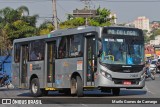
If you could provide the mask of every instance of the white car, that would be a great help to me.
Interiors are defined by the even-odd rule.
[[[156,71],[157,65],[156,67],[157,60],[152,60],[150,64],[150,68],[151,70],[155,69]]]

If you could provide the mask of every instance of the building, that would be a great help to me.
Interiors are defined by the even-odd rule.
[[[160,35],[157,35],[154,40],[150,40],[150,45],[160,45]]]
[[[157,40],[150,40],[150,45],[159,45],[159,41]]]
[[[111,14],[109,16],[110,19],[114,19],[112,20],[111,21],[112,24],[116,24],[117,22],[117,18],[116,14],[111,12]]]
[[[91,17],[95,17],[97,13],[96,10],[92,10],[84,9],[80,10],[76,9],[77,10],[73,10],[73,16],[76,17],[82,17],[86,18]]]
[[[145,45],[145,57],[150,57],[155,54],[154,48],[153,45]]]
[[[97,14],[97,10],[94,10],[85,8],[80,10],[79,9],[73,10],[73,16],[75,17],[79,17],[90,18],[96,17],[100,16]],[[116,24],[117,22],[117,18],[116,14],[111,12],[111,14],[107,17],[105,17],[111,19],[111,24]],[[86,22],[86,24],[87,24],[87,23]]]
[[[154,21],[152,22],[151,23],[151,28],[154,29],[159,29],[160,27],[160,21]]]
[[[133,22],[136,28],[142,29],[143,30],[147,30],[149,33],[150,29],[149,24],[149,19],[144,16],[140,16],[142,17],[139,17]]]

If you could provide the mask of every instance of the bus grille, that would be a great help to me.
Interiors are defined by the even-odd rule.
[[[125,80],[126,81],[130,81],[132,85],[138,85],[140,80],[139,78],[137,79],[122,79],[112,78],[112,80],[113,80],[115,84],[123,84]]]

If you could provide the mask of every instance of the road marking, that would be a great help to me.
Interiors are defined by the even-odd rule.
[[[86,104],[80,104],[83,106],[88,107]]]
[[[147,88],[147,87],[145,84],[145,88],[147,91],[148,92],[152,94],[156,94],[152,92]]]

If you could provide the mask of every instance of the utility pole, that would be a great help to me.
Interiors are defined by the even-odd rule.
[[[90,10],[90,1],[92,0],[82,0],[80,1],[84,2],[85,6],[85,8],[83,9]],[[85,26],[89,25],[88,24],[88,18],[86,16],[85,21]]]
[[[56,4],[56,0],[52,0],[53,9],[53,13],[54,25],[56,31],[58,29],[57,16]]]

